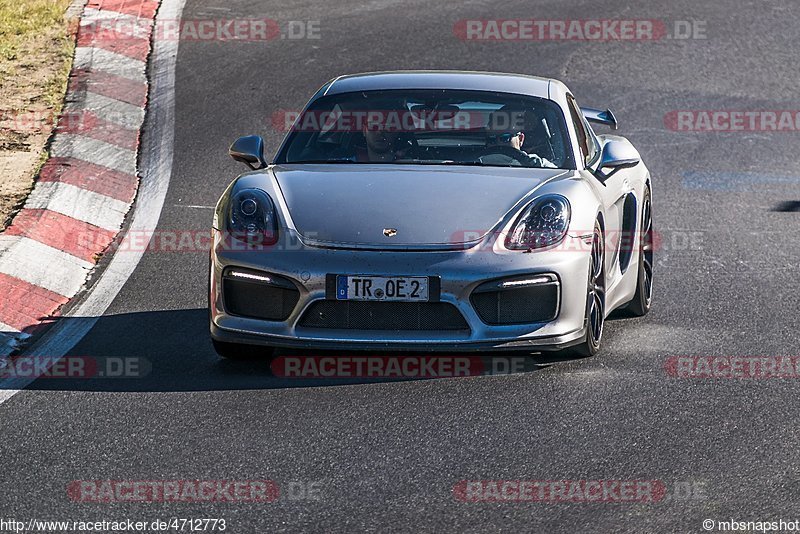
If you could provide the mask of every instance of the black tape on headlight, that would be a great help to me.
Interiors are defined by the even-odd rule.
[[[517,220],[508,235],[505,242],[506,248],[517,250],[527,250],[547,247],[559,243],[565,236],[568,230],[571,216],[570,205],[567,199],[560,195],[545,195],[533,201]]]
[[[271,245],[277,243],[278,235],[275,206],[268,194],[259,189],[245,189],[238,192],[231,197],[227,222],[227,229],[231,236],[252,245]]]

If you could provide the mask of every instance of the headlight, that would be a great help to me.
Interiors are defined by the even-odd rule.
[[[516,250],[525,250],[548,247],[561,241],[568,231],[570,220],[570,206],[568,200],[560,195],[545,195],[533,201],[523,212],[512,227],[505,241],[506,248]]]
[[[230,200],[227,222],[227,229],[231,236],[253,245],[271,245],[276,243],[278,238],[277,224],[275,206],[268,194],[259,189],[245,189],[233,195]]]

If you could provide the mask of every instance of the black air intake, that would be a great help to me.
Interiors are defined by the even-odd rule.
[[[478,286],[473,292],[470,299],[473,307],[483,322],[490,325],[504,325],[549,322],[558,316],[560,296],[560,284],[555,274],[536,274],[491,281]]]

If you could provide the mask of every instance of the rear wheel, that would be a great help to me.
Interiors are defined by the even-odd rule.
[[[604,257],[604,244],[602,232],[599,221],[596,221],[593,235],[588,278],[585,319],[586,331],[585,337],[581,343],[563,351],[568,355],[580,357],[587,357],[594,356],[599,352],[605,318],[605,280]]]
[[[642,205],[642,212],[641,229],[638,242],[639,246],[638,277],[635,295],[631,301],[626,305],[625,310],[635,316],[645,316],[650,310],[652,302],[654,249],[653,240],[652,204],[649,190],[645,189]]]
[[[273,355],[274,349],[271,347],[224,342],[212,339],[212,343],[217,354],[224,358],[232,360],[269,360]]]

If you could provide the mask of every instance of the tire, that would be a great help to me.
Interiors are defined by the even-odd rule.
[[[632,300],[623,309],[631,315],[638,317],[646,315],[650,310],[652,303],[653,277],[653,258],[654,254],[652,212],[652,203],[649,189],[645,189],[642,204],[642,217],[639,235],[639,255],[636,292]]]
[[[595,221],[589,269],[587,289],[587,298],[584,322],[586,326],[586,333],[584,339],[578,344],[562,351],[567,356],[584,358],[594,356],[599,353],[605,319],[605,260],[604,240],[599,221]]]
[[[212,339],[212,343],[215,350],[218,355],[225,359],[241,361],[254,360],[270,360],[275,350],[271,347],[224,342]]]

